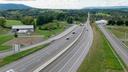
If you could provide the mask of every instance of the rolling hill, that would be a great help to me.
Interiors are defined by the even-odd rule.
[[[10,10],[14,9],[12,10],[17,9],[28,9],[33,8],[28,6],[27,6],[23,4],[0,4],[0,10]]]

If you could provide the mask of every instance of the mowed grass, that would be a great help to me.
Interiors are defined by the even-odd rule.
[[[4,45],[2,44],[12,39],[14,37],[11,35],[0,35],[0,51],[2,51],[7,50],[12,48],[9,46]]]
[[[31,54],[44,48],[50,44],[46,44],[44,45],[43,45],[33,48],[20,52],[6,57],[1,59],[0,60],[0,67],[4,66],[5,65],[13,62],[22,58]]]
[[[7,34],[9,31],[9,29],[7,29],[0,27],[0,36],[4,34]]]
[[[54,30],[50,30],[52,31],[46,30],[36,30],[36,33],[40,34],[38,35],[43,35],[44,40],[45,39],[48,39],[49,37],[54,36],[62,32],[63,31],[65,30],[63,29],[56,29]]]
[[[125,35],[125,32],[127,32],[127,37],[128,35],[128,27],[117,26],[113,27],[109,26],[107,28],[114,34],[119,38],[123,39]]]
[[[83,62],[79,68],[77,72],[123,72],[123,69],[117,59],[114,55],[111,49],[111,47],[106,39],[99,29],[96,27],[97,26],[93,24],[92,27],[93,27],[94,35],[94,39],[92,47],[90,49],[89,54],[88,54]]]
[[[6,22],[6,26],[9,27],[11,27],[13,25],[22,25],[23,23],[21,21],[17,20],[7,20]]]

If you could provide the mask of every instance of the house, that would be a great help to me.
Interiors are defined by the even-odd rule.
[[[13,25],[12,27],[12,31],[13,33],[24,34],[29,34],[33,32],[34,32],[34,26],[32,25]]]
[[[109,22],[106,20],[99,20],[94,23],[98,24],[102,24],[105,25]]]

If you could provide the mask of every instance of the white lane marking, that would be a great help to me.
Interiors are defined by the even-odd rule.
[[[77,41],[82,34],[83,30],[82,28],[82,30],[78,37],[69,45],[63,50],[55,56],[42,65],[32,72],[38,72],[44,68],[56,59],[66,51]]]
[[[72,67],[74,67],[76,63],[78,63],[82,56],[84,56],[85,52],[86,52],[86,55],[89,51],[89,47],[90,48],[93,42],[93,37],[93,32],[91,28],[90,31],[91,30],[90,36],[92,36],[89,38],[92,39],[91,41],[90,39],[89,41],[86,46],[83,52],[80,57],[76,60],[68,72],[73,72],[76,70]],[[82,60],[83,62],[84,57]],[[87,50],[88,52],[85,51]],[[89,37],[89,35],[87,36]],[[73,70],[74,71],[72,71],[72,70]]]

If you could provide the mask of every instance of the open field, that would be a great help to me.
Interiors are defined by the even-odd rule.
[[[118,26],[109,26],[107,27],[109,31],[111,31],[116,37],[117,35],[117,38],[121,39],[128,47],[128,31],[128,27]],[[125,38],[126,38],[127,39],[125,42]],[[126,33],[126,37],[125,36],[125,32]]]
[[[89,52],[89,54],[88,54],[83,62],[77,72],[123,72],[123,69],[117,59],[114,55],[112,51],[111,50],[112,47],[110,45],[104,36],[99,30],[96,26],[96,25],[93,24],[92,27],[93,27],[94,35],[94,39],[93,44]]]
[[[0,35],[7,34],[9,31],[9,29],[1,28],[0,26]]]
[[[17,20],[7,20],[6,25],[7,27],[11,27],[13,25],[22,25],[22,22]]]
[[[34,36],[36,34],[36,35],[42,35],[44,39],[45,38],[46,39],[52,36],[56,35],[60,33],[66,29],[68,27],[70,26],[66,22],[63,22],[63,21],[57,21],[57,22],[56,21],[51,23],[46,24],[46,25],[42,26],[43,27],[43,29],[37,29],[36,32],[34,33]],[[54,29],[52,29],[53,27]],[[48,28],[49,30],[47,30]],[[55,27],[55,28],[54,27]],[[51,28],[51,29],[50,29]]]
[[[0,51],[7,50],[13,47],[11,46],[16,43],[21,44],[21,46],[27,46],[41,42],[45,39],[48,39],[50,37],[58,34],[65,30],[65,28],[69,27],[66,22],[61,21],[58,21],[49,23],[50,25],[50,26],[46,26],[47,24],[42,26],[43,28],[48,27],[48,28],[51,27],[50,28],[58,26],[60,26],[54,29],[48,30],[42,29],[44,30],[42,30],[38,28],[36,29],[34,33],[31,33],[33,34],[29,37],[25,37],[25,39],[24,36],[27,36],[25,35],[23,35],[23,37],[15,38],[14,37],[13,35],[8,34],[10,30],[6,28],[0,28],[2,31],[4,31],[4,32],[0,32]],[[21,25],[23,24],[19,21],[15,20],[7,20],[7,24],[10,28],[12,25]],[[33,36],[37,36],[38,37],[33,37]]]
[[[10,35],[0,35],[0,51],[7,50],[11,48],[9,45],[5,45],[2,43],[6,43],[5,42],[12,39],[14,37]]]

